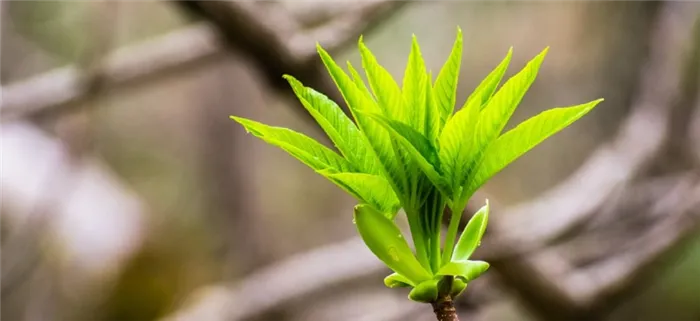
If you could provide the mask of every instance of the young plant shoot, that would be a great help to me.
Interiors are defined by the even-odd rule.
[[[471,219],[458,238],[459,221],[470,197],[491,177],[542,141],[575,121],[593,109],[602,99],[570,107],[553,108],[527,120],[507,132],[502,132],[513,112],[535,79],[548,49],[544,49],[498,89],[511,59],[512,50],[476,88],[455,113],[456,91],[462,54],[462,35],[460,29],[448,59],[435,78],[427,71],[415,35],[401,85],[397,83],[359,38],[359,50],[368,84],[364,82],[357,70],[348,62],[346,73],[321,46],[316,46],[322,61],[341,93],[352,115],[352,119],[333,101],[289,75],[284,76],[301,103],[327,134],[337,148],[337,152],[302,134],[286,128],[274,127],[239,117],[231,117],[253,135],[284,150],[356,198],[359,203],[354,209],[354,221],[361,237],[369,249],[394,272],[383,280],[387,287],[410,287],[409,297],[412,301],[431,303],[439,320],[458,320],[451,301],[464,291],[469,282],[483,274],[489,267],[489,263],[470,259],[486,229],[489,213],[488,201]],[[413,250],[395,223],[395,218],[400,208],[404,211],[409,225]],[[446,207],[452,212],[445,237],[441,237],[441,224]]]

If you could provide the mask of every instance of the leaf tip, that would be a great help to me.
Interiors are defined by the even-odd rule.
[[[604,98],[600,98],[595,100],[594,100],[586,104],[585,113],[587,113],[593,109],[602,102],[604,101]]]
[[[419,46],[418,40],[416,35],[414,34],[412,34],[412,49],[418,52],[420,47]]]
[[[230,119],[240,123],[244,120],[243,118],[232,115],[229,116]]]
[[[485,219],[487,222],[489,217],[490,211],[490,204],[489,199],[485,199],[485,206],[484,213]]]
[[[323,58],[323,57],[328,55],[328,54],[324,48],[323,48],[319,42],[316,42],[316,49],[319,55]]]
[[[249,133],[251,132],[249,126],[247,126],[251,124],[251,121],[247,119],[244,118],[231,115],[228,117],[232,120],[233,120],[243,126],[247,133]]]
[[[294,87],[297,85],[301,84],[300,83],[296,78],[291,75],[287,74],[285,74],[281,77],[284,79],[295,89]]]
[[[535,68],[535,70],[539,69],[544,59],[547,55],[550,47],[548,46],[540,52],[536,57],[531,60],[528,64],[533,64],[533,65]]]

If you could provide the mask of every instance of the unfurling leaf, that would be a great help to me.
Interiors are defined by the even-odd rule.
[[[431,278],[429,272],[424,269],[418,261],[409,247],[401,232],[392,220],[388,219],[381,213],[369,206],[365,205],[356,205],[354,215],[355,223],[361,237],[370,250],[383,262],[392,270],[406,277],[415,284],[422,282]]]
[[[461,261],[468,260],[479,245],[485,231],[488,222],[489,210],[490,210],[488,200],[487,200],[485,205],[471,218],[464,230],[454,250],[452,258],[453,261]]]
[[[467,283],[475,279],[484,273],[489,268],[489,264],[485,262],[481,261],[454,261],[448,263],[439,270],[437,274],[447,276],[459,276],[464,278]]]
[[[467,287],[467,282],[465,282],[463,278],[459,277],[455,277],[453,281],[452,288],[450,292],[451,297],[456,297],[460,295]]]
[[[392,274],[384,278],[384,285],[390,288],[405,287],[412,287],[416,285],[409,279],[397,273],[392,273]]]
[[[433,302],[437,299],[438,293],[438,287],[440,279],[432,279],[423,282],[414,287],[409,294],[409,299],[418,302],[428,303]]]

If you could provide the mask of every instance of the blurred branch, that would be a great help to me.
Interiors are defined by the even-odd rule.
[[[104,86],[114,90],[129,86],[137,86],[143,82],[150,81],[174,71],[183,71],[194,66],[201,67],[215,58],[221,53],[208,26],[204,25],[195,25],[171,33],[147,42],[118,50],[102,60],[100,69]],[[90,89],[83,85],[80,67],[68,66],[40,75],[19,83],[13,83],[2,88],[3,99],[0,111],[3,122],[50,112],[58,113],[67,108],[74,108],[86,98]]]
[[[85,157],[76,163],[64,142],[48,135],[29,122],[20,121],[2,125],[0,136],[3,154],[3,177],[0,181],[7,211],[3,211],[5,222],[12,228],[3,243],[2,290],[3,299],[33,273],[21,269],[39,267],[49,251],[59,248],[59,252],[50,252],[52,260],[65,280],[70,280],[70,298],[83,295],[89,285],[98,280],[103,282],[114,275],[143,241],[144,233],[143,225],[144,207],[140,199],[97,159]],[[93,299],[96,293],[91,293]]]
[[[282,10],[280,4],[237,1],[191,1],[183,0],[174,2],[186,11],[211,23],[232,50],[242,53],[258,67],[267,83],[274,88],[290,91],[281,75],[292,74],[306,85],[324,93],[340,104],[344,101],[338,90],[326,74],[322,72],[322,66],[316,55],[315,43],[319,42],[329,52],[337,51],[356,39],[361,34],[369,31],[408,2],[404,1],[372,0],[355,3],[349,8],[337,13],[327,22],[310,30],[304,30],[296,19]],[[319,4],[319,6],[332,6],[336,4]]]
[[[580,305],[588,311],[588,315],[596,317],[610,310],[640,287],[646,286],[659,269],[667,265],[662,261],[675,253],[671,250],[700,231],[700,176],[695,173],[681,176],[673,187],[654,197],[654,202],[650,205],[642,202],[626,208],[625,214],[647,216],[653,215],[657,219],[649,220],[644,234],[636,237],[631,236],[624,242],[610,246],[610,250],[603,260],[595,264],[577,269],[565,280],[571,292],[579,297]]]
[[[240,76],[244,71],[239,63],[225,64],[210,72],[198,81],[196,98],[199,109],[194,118],[198,120],[198,136],[197,149],[199,173],[203,178],[206,201],[206,215],[218,239],[216,256],[220,258],[223,268],[223,278],[231,278],[247,274],[271,260],[266,241],[268,236],[260,231],[263,224],[256,205],[254,191],[246,183],[254,180],[246,162],[237,151],[247,150],[248,137],[231,124],[229,116],[231,106],[249,106],[262,105],[254,97],[260,96],[247,94],[254,90],[255,86]]]
[[[534,236],[543,240],[552,241],[584,222],[594,212],[603,205],[607,197],[649,168],[659,155],[669,131],[671,114],[681,96],[681,83],[686,77],[686,72],[694,73],[688,64],[688,53],[693,52],[687,45],[693,43],[694,4],[664,4],[658,9],[656,25],[651,32],[649,47],[651,51],[647,64],[643,68],[637,91],[639,95],[635,97],[631,108],[632,112],[624,121],[616,137],[609,143],[600,148],[569,178],[545,194],[532,201],[521,204],[512,209],[513,216],[503,226],[516,238],[525,240]]]
[[[386,270],[384,266],[368,251],[360,238],[353,238],[347,241],[318,248],[295,256],[266,268],[259,269],[232,287],[216,287],[198,300],[162,320],[164,321],[199,320],[246,320],[294,299],[307,297],[324,288]]]
[[[496,230],[517,241],[513,245],[539,243],[543,246],[585,236],[583,227],[602,213],[610,213],[618,220],[624,220],[625,215],[654,218],[641,227],[630,219],[619,229],[638,231],[635,235],[626,235],[628,240],[632,240],[632,248],[620,247],[621,243],[606,239],[600,255],[606,259],[586,267],[575,267],[567,257],[567,251],[541,249],[534,255],[492,260],[492,266],[510,288],[517,292],[522,300],[542,317],[555,320],[579,317],[586,319],[600,319],[617,302],[626,296],[635,284],[647,284],[639,279],[651,266],[700,227],[696,204],[689,201],[697,199],[696,183],[688,183],[684,189],[678,189],[688,178],[692,182],[697,172],[686,173],[644,202],[653,202],[641,207],[639,202],[618,201],[634,194],[614,192],[632,189],[640,183],[650,178],[645,177],[649,169],[658,163],[664,150],[661,145],[671,133],[671,113],[679,107],[677,103],[686,95],[683,82],[698,76],[699,70],[690,68],[693,62],[688,54],[695,51],[687,45],[700,46],[700,41],[694,37],[693,24],[698,12],[698,4],[663,3],[657,15],[650,41],[650,55],[642,74],[638,91],[639,96],[633,103],[633,111],[611,145],[602,147],[577,173],[545,196],[518,206],[506,216],[519,215],[522,220],[527,214],[527,225],[521,220],[502,222],[496,219],[490,230]],[[676,197],[675,202],[668,202],[667,197]]]
[[[247,2],[209,1],[181,1],[177,4],[190,11],[208,19],[224,38],[230,49],[244,53],[260,67],[265,77],[270,83],[291,93],[280,76],[285,73],[294,74],[308,85],[327,93],[337,101],[343,101],[337,90],[320,70],[320,65],[313,54],[314,50],[313,37],[321,36],[330,43],[325,48],[332,52],[338,50],[362,33],[367,32],[394,12],[406,2],[395,1],[373,1],[360,3],[353,10],[343,13],[339,20],[310,30],[301,30],[297,33],[289,33],[298,29],[292,17],[279,10],[263,10],[259,4]],[[109,55],[98,64],[101,75],[101,85],[114,90],[129,86],[135,86],[173,72],[181,72],[193,67],[202,67],[222,56],[223,51],[209,24],[195,24],[141,44],[123,48]],[[80,104],[85,98],[89,89],[83,86],[81,69],[75,66],[68,66],[37,76],[25,81],[1,87],[3,99],[0,111],[3,122],[44,113],[57,113]],[[263,15],[276,12],[274,22]]]

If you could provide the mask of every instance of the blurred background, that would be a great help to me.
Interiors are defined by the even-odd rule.
[[[315,54],[316,40],[338,60],[361,65],[355,43],[360,35],[399,82],[410,50],[411,33],[418,37],[427,66],[435,75],[450,52],[458,25],[464,31],[464,54],[458,89],[458,106],[513,45],[510,76],[547,45],[551,47],[538,78],[516,112],[509,127],[548,108],[573,105],[604,97],[600,107],[505,169],[478,193],[464,219],[488,197],[495,206],[486,239],[476,256],[493,263],[488,275],[472,283],[457,305],[465,320],[700,320],[700,6],[700,2],[416,1],[311,2],[286,0],[273,2],[157,1],[1,1],[1,142],[2,320],[164,320],[431,320],[431,308],[406,300],[407,291],[384,288],[381,279],[390,272],[359,242],[350,218],[355,200],[285,153],[250,136],[227,116],[236,115],[297,130],[329,143],[286,86],[281,74],[287,73],[343,103]]]

